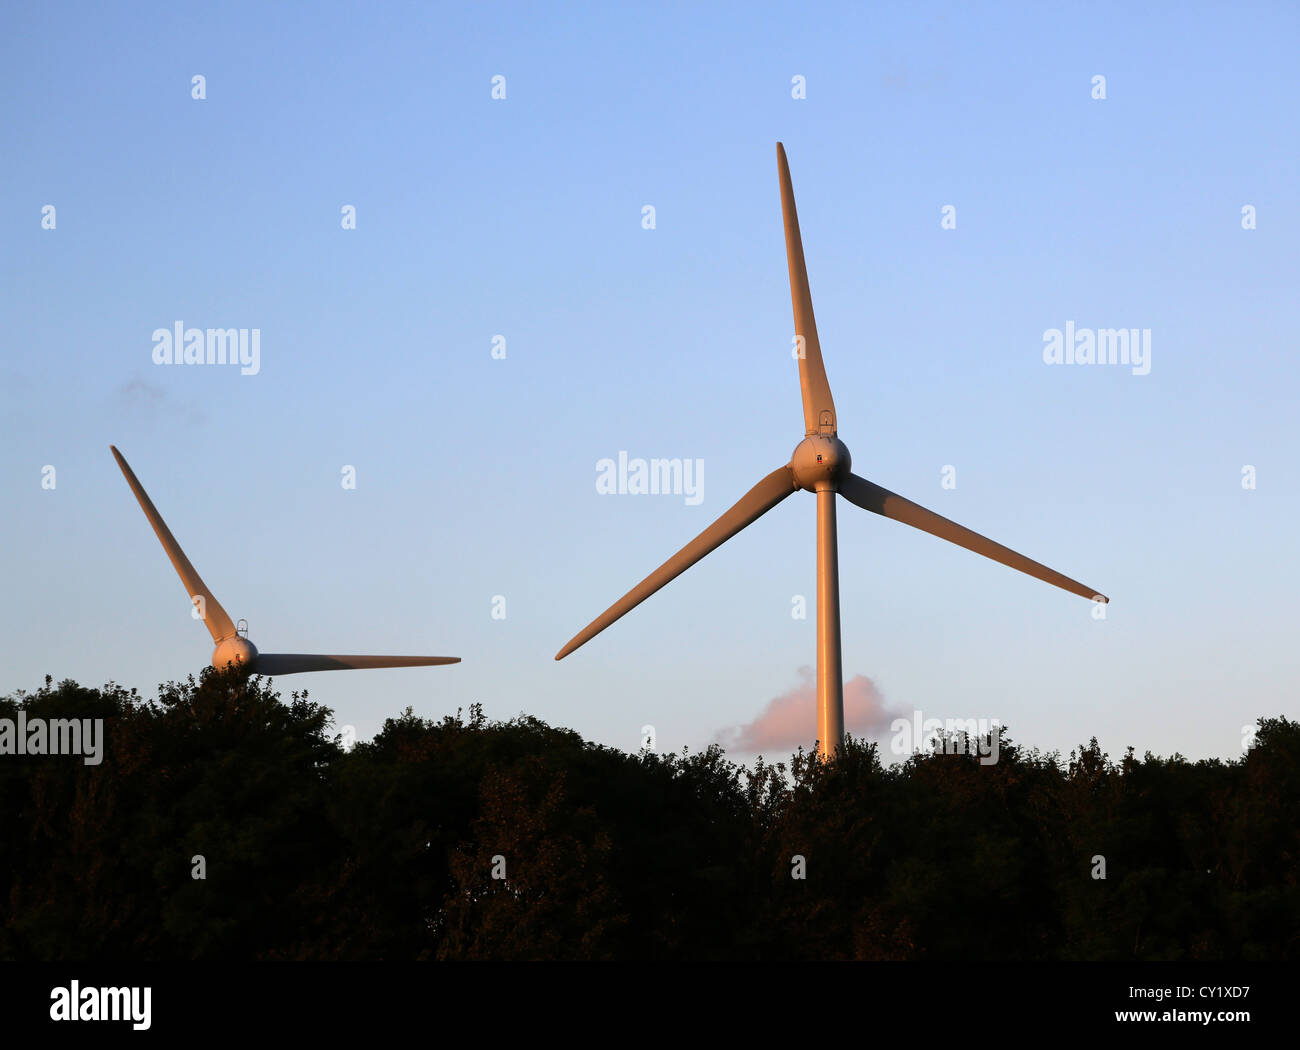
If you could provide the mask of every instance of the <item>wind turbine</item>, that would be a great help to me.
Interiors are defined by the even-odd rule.
[[[798,363],[806,434],[795,448],[790,462],[767,475],[723,515],[570,640],[554,658],[564,658],[800,488],[817,495],[817,658],[818,746],[823,754],[834,754],[843,739],[843,696],[835,497],[837,492],[856,506],[929,533],[1080,596],[1104,603],[1109,599],[1082,584],[852,473],[850,452],[837,435],[837,417],[820,350],[790,175],[784,147],[776,145],[796,338],[803,351]]]
[[[457,657],[290,654],[260,653],[249,640],[241,635],[227,613],[201,579],[161,517],[125,459],[114,446],[109,446],[135,496],[216,644],[211,661],[215,668],[223,670],[233,663],[257,674],[282,675],[313,671],[440,665],[461,662]]]

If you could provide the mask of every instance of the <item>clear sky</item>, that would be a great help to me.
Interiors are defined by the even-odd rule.
[[[814,618],[792,618],[794,596],[814,597],[814,499],[799,493],[560,664],[551,658],[566,640],[786,459],[803,434],[775,155],[782,139],[790,159],[826,367],[855,471],[1109,594],[1104,622],[1080,598],[842,502],[839,525],[845,677],[866,677],[890,712],[1001,720],[1021,742],[1065,751],[1095,734],[1107,749],[1239,755],[1243,723],[1297,709],[1297,394],[1300,14],[1293,3],[1134,8],[1134,4],[595,4],[6,4],[0,18],[0,489],[3,493],[3,692],[38,686],[44,675],[154,688],[204,666],[213,648],[108,451],[120,447],[210,588],[263,651],[432,653],[464,657],[456,667],[286,677],[367,736],[406,705],[433,717],[479,701],[492,718],[526,712],[631,751],[651,724],[660,749],[699,748],[797,686],[814,656]],[[261,329],[261,371],[153,364],[152,332],[175,325]],[[1065,327],[1151,329],[1151,370],[1043,363],[1044,332]],[[597,461],[619,454],[703,461],[703,497],[598,494]]]

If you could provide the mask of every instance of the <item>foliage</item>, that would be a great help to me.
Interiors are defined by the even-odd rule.
[[[1300,959],[1300,723],[1261,718],[1254,747],[1234,761],[1104,755],[1094,740],[1064,759],[1023,749],[1002,730],[996,763],[942,750],[885,767],[873,744],[849,738],[833,763],[800,750],[786,763],[737,767],[716,746],[695,755],[626,754],[528,717],[492,723],[474,706],[467,718],[419,719],[410,709],[349,751],[331,734],[332,713],[295,692],[285,704],[267,680],[205,670],[199,680],[163,685],[154,701],[112,684],[93,690],[68,681],[0,699],[0,718],[102,718],[107,740],[101,765],[87,765],[78,756],[0,755],[0,958],[9,959],[1145,959]]]

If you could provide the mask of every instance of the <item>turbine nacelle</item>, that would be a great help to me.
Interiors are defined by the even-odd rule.
[[[231,664],[250,668],[259,651],[250,641],[242,636],[237,635],[221,640],[214,649],[211,662],[213,667],[222,672]]]
[[[833,435],[809,435],[793,451],[790,465],[793,471],[795,484],[800,488],[812,492],[828,487],[836,490],[851,475],[851,455],[845,444]]]

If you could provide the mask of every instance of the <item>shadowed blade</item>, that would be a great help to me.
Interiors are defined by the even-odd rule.
[[[788,464],[766,476],[719,518],[654,572],[603,613],[561,649],[554,659],[559,660],[571,653],[726,541],[752,523],[795,491],[793,470]]]
[[[235,626],[224,609],[206,586],[186,556],[124,458],[113,445],[111,451],[171,562],[182,581],[192,602],[195,597],[202,598],[203,619],[214,640],[220,641],[236,634]]]
[[[804,353],[798,360],[803,406],[807,435],[837,433],[837,425],[834,405],[824,368],[816,326],[790,174],[783,144],[777,143],[777,151],[787,256],[796,336],[802,336]]]
[[[856,475],[851,475],[838,489],[844,497],[861,508],[914,527],[1085,598],[1108,602],[1108,598],[1091,588],[945,518]]]
[[[330,655],[306,654],[273,654],[259,653],[252,662],[252,673],[272,676],[314,671],[446,665],[461,662],[459,657],[404,656]]]

